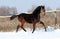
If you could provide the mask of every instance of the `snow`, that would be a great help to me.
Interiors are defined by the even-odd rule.
[[[43,31],[45,30],[41,28],[42,29],[36,29],[34,33],[32,33],[32,31],[33,30],[27,29],[26,28],[27,32],[25,32],[22,30],[20,30],[20,31],[16,33],[15,31],[11,32],[0,32],[0,39],[60,39],[60,29],[53,30],[55,29],[51,27],[48,27],[47,32]]]

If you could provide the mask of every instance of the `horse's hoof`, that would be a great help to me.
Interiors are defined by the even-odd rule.
[[[32,33],[34,33],[33,31]]]
[[[16,32],[18,32],[17,30]]]
[[[25,32],[27,32],[26,29]]]
[[[27,32],[24,28],[23,30],[26,32]]]
[[[44,31],[47,32],[47,30]]]

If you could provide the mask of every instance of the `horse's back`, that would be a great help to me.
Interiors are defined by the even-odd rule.
[[[32,23],[32,22],[34,18],[32,14],[20,13],[22,14],[19,14],[18,18],[23,18],[26,22],[31,23]]]

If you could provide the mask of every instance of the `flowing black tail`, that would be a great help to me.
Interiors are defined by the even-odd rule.
[[[10,17],[10,20],[12,20],[18,16],[19,15],[14,15]]]

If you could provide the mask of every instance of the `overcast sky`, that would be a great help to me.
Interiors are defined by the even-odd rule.
[[[29,10],[30,8],[31,10],[32,5],[38,5],[36,6],[41,5],[45,5],[47,7],[52,7],[50,8],[54,9],[58,7],[60,7],[60,0],[0,0],[0,6],[4,6],[15,7],[17,8],[18,12],[25,12]]]

